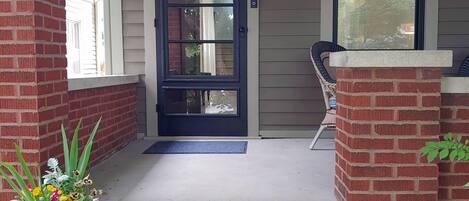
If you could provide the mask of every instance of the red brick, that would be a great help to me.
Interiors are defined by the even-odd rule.
[[[7,1],[2,1],[4,2],[0,2],[0,12],[10,12],[11,10],[11,3]]]
[[[36,48],[34,44],[0,44],[0,55],[27,55],[34,54]],[[1,21],[2,17],[1,19],[0,17],[0,23]]]
[[[452,163],[454,164],[454,172],[459,173],[469,173],[469,161],[464,161],[466,162],[456,162]]]
[[[357,107],[362,107],[371,106],[371,97],[369,96],[354,96],[344,95],[340,93],[338,93],[337,96],[337,101],[342,104]]]
[[[13,123],[17,121],[16,114],[17,113],[7,112],[0,112],[0,122],[3,123]]]
[[[14,68],[13,59],[14,58],[1,58],[0,56],[0,68]]]
[[[349,141],[348,145],[352,148],[355,149],[382,149],[384,150],[393,149],[394,145],[394,140],[392,139],[380,139],[362,138],[350,138]]]
[[[443,119],[451,119],[453,116],[453,110],[450,108],[440,108],[440,118]]]
[[[417,77],[417,73],[416,69],[410,68],[389,68],[385,69],[377,69],[375,70],[375,74],[376,78],[381,79],[394,79],[392,80],[399,79],[416,79]]]
[[[442,105],[445,106],[469,106],[469,95],[465,94],[442,94]]]
[[[352,91],[349,92],[357,92],[355,93],[364,92],[392,92],[394,87],[392,82],[356,82],[352,84]]]
[[[440,128],[440,124],[430,124],[426,125],[421,125],[421,131],[420,135],[439,135],[441,131]]]
[[[413,191],[415,188],[415,182],[412,180],[380,180],[376,181],[373,181],[373,189],[376,191]]]
[[[461,189],[461,188],[459,189],[453,189],[452,192],[452,198],[455,199],[462,199],[466,200],[469,199],[469,189],[467,188]]]
[[[375,125],[375,132],[379,135],[388,135],[392,136],[392,135],[396,136],[401,135],[416,135],[417,133],[417,125],[413,124],[377,124],[379,125]]]
[[[377,96],[376,99],[376,106],[387,107],[407,106],[417,106],[417,97],[415,96]]]
[[[433,83],[429,83],[409,82],[405,82],[403,83],[399,83],[398,86],[398,92],[405,93],[440,93],[441,83],[437,82]]]
[[[391,201],[391,195],[379,194],[367,194],[361,193],[363,194],[355,193],[349,193],[347,197],[347,201]]]
[[[430,165],[426,166],[422,166],[402,167],[398,167],[398,176],[403,177],[434,177],[438,176],[438,167],[435,165]]]
[[[461,123],[457,123],[441,122],[441,132],[444,133],[452,132],[453,133],[466,133],[469,129],[469,122],[465,123],[466,122]]]
[[[439,187],[438,180],[419,180],[419,182],[418,187],[419,191],[437,191]]]
[[[432,140],[428,139],[399,139],[398,142],[399,149],[406,150],[418,150],[422,148],[425,144],[427,142]],[[436,141],[437,140],[436,138],[432,141]]]
[[[440,107],[441,103],[441,97],[439,96],[426,96],[422,97],[422,106],[427,107]]]
[[[0,41],[3,40],[12,40],[13,36],[12,31],[8,30],[0,30]],[[1,3],[3,2],[0,2],[0,11],[1,9]]]
[[[370,188],[370,184],[371,182],[367,180],[349,180],[347,176],[345,176],[344,178],[343,176],[343,181],[346,187],[351,191],[368,191]]]
[[[389,163],[394,164],[415,164],[417,161],[417,157],[415,153],[375,153],[375,163],[381,164],[385,164]]]
[[[37,104],[35,100],[33,99],[0,99],[0,108],[19,109],[35,109],[37,108]]]
[[[412,120],[431,121],[438,121],[440,116],[439,111],[437,110],[421,110],[423,111],[417,110],[400,110],[402,111],[398,111],[398,119],[401,120]]]
[[[353,123],[343,122],[343,130],[349,134],[354,135],[367,135],[371,134],[371,125],[369,124],[363,124]]]
[[[0,19],[0,27],[5,26],[34,26],[34,20],[33,16],[29,15],[20,16],[22,15],[18,16],[2,16]]]
[[[436,193],[432,194],[428,193],[430,194],[398,194],[396,198],[396,201],[438,201],[438,198]]]
[[[30,72],[0,72],[0,80],[2,80],[2,82],[18,83],[21,82],[35,82],[36,80],[36,76],[34,73]]]
[[[424,79],[440,79],[442,75],[441,69],[440,68],[436,68],[434,69],[422,69],[421,71],[423,80]]]
[[[464,175],[460,174],[462,175],[448,175],[440,176],[439,178],[439,182],[440,186],[451,186],[460,187],[465,185],[469,180],[469,175]]]
[[[349,111],[350,116],[349,119],[354,120],[371,120],[375,121],[386,120],[393,120],[394,116],[394,111],[392,110],[355,110],[353,109]]]
[[[456,113],[456,118],[459,119],[468,120],[469,118],[469,109],[458,109]]]
[[[14,85],[0,85],[0,96],[14,96],[16,95],[16,91]]]
[[[384,167],[377,166],[373,167],[365,166],[353,166],[349,168],[348,168],[347,172],[351,175],[348,176],[355,177],[375,177],[379,178],[386,177],[391,177],[392,175],[392,168],[390,167]]]
[[[1,136],[36,136],[38,132],[38,128],[34,126],[4,126],[0,128]]]
[[[17,7],[17,11],[21,12],[32,11],[34,10],[34,3],[35,2],[26,0],[24,1],[17,1],[16,3]]]

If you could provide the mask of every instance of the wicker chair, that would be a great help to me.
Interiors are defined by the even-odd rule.
[[[322,90],[326,108],[326,114],[324,119],[321,124],[319,129],[316,134],[309,148],[313,150],[316,143],[320,136],[326,128],[335,128],[336,124],[336,108],[335,103],[331,103],[331,98],[336,98],[336,80],[333,79],[329,73],[325,65],[325,60],[329,58],[329,53],[334,52],[344,51],[347,49],[331,42],[321,41],[314,44],[311,48],[310,53],[311,59],[314,65],[315,73],[319,80]]]
[[[462,77],[469,77],[469,54],[464,60],[459,68],[457,75],[457,76]]]

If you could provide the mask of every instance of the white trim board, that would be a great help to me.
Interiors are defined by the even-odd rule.
[[[154,20],[156,17],[156,5],[154,0],[144,0],[144,27],[145,49],[145,70],[146,100],[146,132],[147,130],[146,137],[153,137],[158,136],[158,122],[156,110],[157,98],[157,72],[156,65],[157,67],[156,38],[156,30],[154,26]]]
[[[259,136],[260,115],[259,104],[259,38],[259,8],[250,8],[250,4],[248,2],[248,10],[247,14],[248,24],[247,23],[248,29],[247,62],[247,90],[248,98],[247,102],[248,106],[247,122],[248,126],[248,136],[253,137]]]
[[[106,51],[105,55],[106,69],[106,74],[111,75],[120,75],[124,74],[124,64],[123,41],[123,34],[122,5],[122,1],[113,1],[109,0],[105,0],[104,2],[105,12],[104,10],[105,18],[105,45]]]
[[[100,76],[86,77],[72,78],[68,78],[68,90],[71,91],[86,89],[105,87],[120,85],[130,84],[139,82],[139,75],[111,75],[109,76]]]

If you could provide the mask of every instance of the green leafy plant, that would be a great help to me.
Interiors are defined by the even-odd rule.
[[[41,179],[39,168],[36,167],[38,179],[36,180],[27,165],[19,146],[15,145],[16,154],[22,171],[25,175],[21,175],[12,164],[0,161],[0,174],[13,189],[17,194],[17,198],[23,201],[70,201],[74,200],[81,201],[88,201],[97,200],[102,191],[92,188],[91,189],[92,181],[86,173],[88,166],[92,148],[93,141],[99,127],[102,118],[100,118],[93,129],[87,142],[80,156],[78,144],[79,136],[79,131],[83,120],[79,121],[75,129],[70,146],[69,146],[65,129],[63,125],[61,127],[61,132],[63,140],[64,164],[65,172],[61,170],[57,159],[53,158],[49,159],[47,163],[49,169],[43,177],[43,182]]]
[[[441,160],[445,159],[449,159],[451,161],[465,161],[469,160],[469,140],[462,141],[462,136],[455,136],[449,133],[444,136],[442,141],[436,141],[426,142],[425,146],[421,150],[422,154],[427,157],[427,162],[431,162],[438,158]],[[469,187],[469,182],[464,186]]]

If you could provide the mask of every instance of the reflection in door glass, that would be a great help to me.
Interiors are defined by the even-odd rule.
[[[233,44],[225,44],[205,43],[201,44],[191,43],[170,43],[168,55],[169,55],[169,75],[195,75],[218,76],[228,76],[233,75]]]
[[[233,7],[188,7],[183,8],[175,7],[171,7],[168,11],[168,35],[170,40],[233,40],[233,29],[234,23]]]
[[[167,105],[166,110],[166,114],[196,114],[219,115],[237,115],[237,101],[238,97],[237,91],[233,90],[196,90],[174,89],[165,90],[165,97]]]

